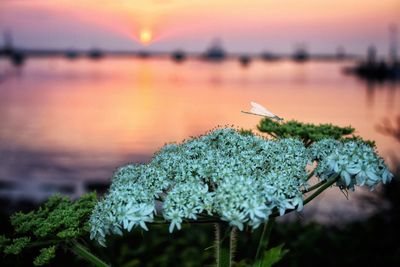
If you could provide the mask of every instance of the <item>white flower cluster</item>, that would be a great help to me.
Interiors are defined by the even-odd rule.
[[[316,175],[321,179],[325,180],[335,175],[339,176],[340,178],[336,184],[342,188],[354,190],[354,185],[362,186],[364,185],[369,187],[371,191],[375,188],[378,183],[382,182],[384,184],[391,181],[393,174],[390,172],[383,159],[376,154],[374,148],[371,147],[361,142],[354,141],[350,141],[342,143],[332,139],[326,139],[312,145],[310,148],[313,160],[318,160],[318,166],[316,170]]]
[[[339,173],[348,187],[353,185],[353,175],[358,185],[375,183],[381,179],[385,182],[390,180],[391,175],[381,159],[377,157],[373,150],[365,145],[351,142],[343,144],[333,140],[323,140],[306,149],[301,141],[293,139],[267,140],[259,136],[243,135],[230,127],[216,130],[206,135],[189,140],[181,144],[169,144],[160,150],[149,164],[135,165],[128,165],[119,169],[114,175],[108,195],[97,204],[90,219],[91,237],[97,239],[100,244],[105,245],[105,237],[109,234],[121,234],[123,229],[130,231],[133,227],[139,226],[147,231],[146,223],[154,221],[154,215],[162,215],[170,224],[169,230],[180,229],[184,220],[196,220],[206,216],[223,220],[242,230],[245,224],[255,228],[267,220],[272,211],[278,211],[282,215],[289,209],[301,210],[303,206],[303,198],[301,190],[307,187],[307,164],[314,160],[321,161],[318,165],[317,174],[323,179],[327,179],[331,173]],[[347,174],[351,177],[348,181]]]

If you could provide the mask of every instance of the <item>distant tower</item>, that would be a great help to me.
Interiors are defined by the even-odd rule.
[[[368,47],[367,54],[367,64],[371,64],[372,65],[377,63],[377,51],[375,47],[376,46],[371,45]]]
[[[13,50],[13,45],[11,32],[7,31],[6,30],[3,34],[4,41],[3,52],[4,53],[8,55],[12,54]]]
[[[343,46],[339,46],[338,48],[337,46],[336,53],[336,58],[341,59],[345,58],[346,56],[346,52]]]
[[[10,32],[9,31],[5,31],[3,34],[4,40],[4,46],[7,47],[12,47],[12,36]]]
[[[3,32],[4,44],[3,48],[0,48],[0,54],[2,54],[8,57],[11,61],[14,66],[18,67],[23,65],[26,59],[26,55],[21,51],[17,50],[13,45],[12,34],[8,31]]]
[[[389,62],[394,63],[398,62],[397,61],[397,44],[398,46],[397,39],[397,33],[398,35],[397,26],[395,25],[391,25],[389,28]]]

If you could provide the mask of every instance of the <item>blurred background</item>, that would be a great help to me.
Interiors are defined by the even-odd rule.
[[[251,100],[261,103],[280,117],[313,123],[329,123],[357,128],[357,135],[376,141],[378,152],[389,164],[394,172],[398,169],[400,157],[400,76],[399,53],[400,0],[325,0],[295,0],[215,1],[151,0],[144,1],[126,0],[105,1],[85,0],[78,1],[56,0],[0,0],[0,190],[1,210],[4,214],[34,206],[57,191],[75,198],[90,190],[104,191],[108,187],[112,173],[117,167],[131,162],[145,163],[150,161],[153,153],[166,144],[201,134],[220,125],[231,125],[255,130],[260,118],[243,114],[240,110],[249,110]],[[316,221],[308,230],[312,235],[303,238],[308,242],[326,231],[349,238],[354,229],[372,229],[370,218],[382,218],[377,227],[394,229],[393,210],[399,195],[381,188],[376,193],[359,189],[347,199],[337,190],[326,192],[306,210],[300,224],[284,224],[294,236],[305,232],[303,224]],[[389,255],[400,256],[400,251],[388,234]],[[284,264],[292,265],[306,254]],[[374,234],[360,231],[359,237]],[[308,247],[299,242],[290,246]],[[355,255],[349,266],[359,259]],[[329,247],[328,240],[319,241]]]

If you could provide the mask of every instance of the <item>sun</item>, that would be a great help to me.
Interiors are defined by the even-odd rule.
[[[142,29],[140,32],[140,42],[143,44],[149,44],[147,43],[151,42],[153,35],[152,37],[152,32],[150,30],[146,29]]]

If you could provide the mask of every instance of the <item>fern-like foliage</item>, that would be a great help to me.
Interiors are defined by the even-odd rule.
[[[46,264],[54,257],[57,247],[66,245],[70,242],[81,237],[87,236],[89,229],[88,220],[93,208],[97,201],[96,194],[92,193],[84,195],[76,201],[72,201],[68,198],[60,195],[55,195],[51,197],[41,206],[36,210],[26,213],[18,212],[11,216],[11,223],[14,228],[14,233],[12,233],[12,238],[0,236],[0,249],[5,254],[10,254],[19,255],[24,249],[37,248],[42,248],[38,256],[34,259],[33,264],[39,266]]]
[[[354,133],[355,129],[350,126],[345,127],[341,127],[330,124],[319,124],[319,125],[308,123],[304,123],[292,120],[282,123],[267,118],[262,119],[257,127],[260,132],[266,133],[275,138],[300,138],[307,147],[313,143],[321,140],[327,138],[346,141],[346,140],[350,140],[354,141],[358,140],[362,140],[362,138],[357,136],[351,135]],[[367,141],[368,145],[373,145],[373,142]]]

